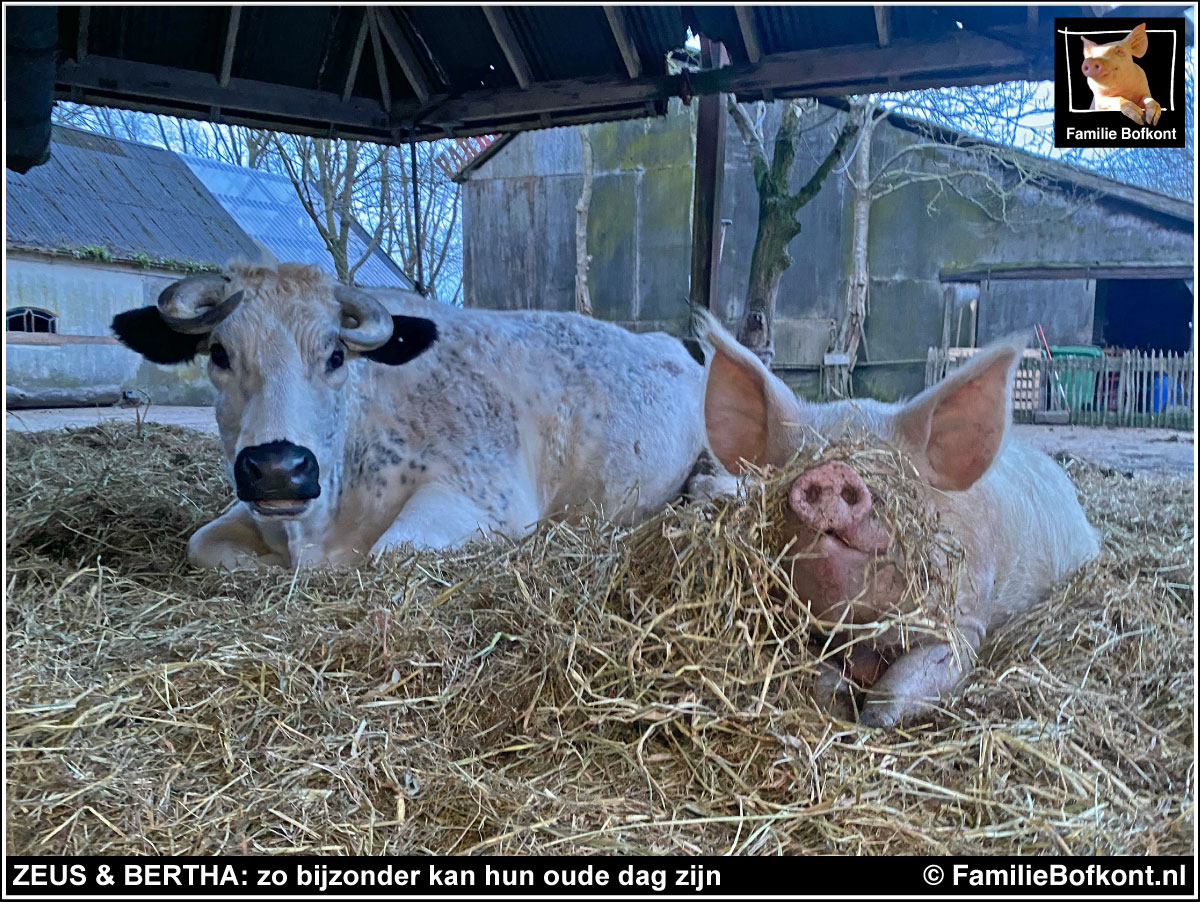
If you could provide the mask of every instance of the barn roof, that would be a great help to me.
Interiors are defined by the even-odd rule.
[[[393,143],[663,114],[670,98],[732,91],[742,100],[803,95],[836,96],[871,90],[897,90],[1051,77],[1053,16],[1095,16],[1096,5],[1058,6],[735,6],[731,5],[585,6],[205,6],[148,4],[132,6],[59,6],[56,20],[41,23],[44,33],[57,33],[58,64],[53,74],[53,93],[62,99],[298,132]],[[688,29],[725,45],[731,65],[697,73],[669,73],[666,55],[683,45]],[[10,48],[31,52],[45,43],[34,17],[9,17]],[[10,109],[23,114],[28,80],[35,80],[32,62],[10,81]],[[1128,6],[1106,11],[1118,15],[1180,14],[1181,7]]]
[[[302,205],[290,180],[283,176],[180,153],[181,158],[246,233],[266,247],[277,260],[310,263],[332,275],[335,271],[332,257],[316,227]],[[354,274],[356,285],[366,287],[396,287],[413,288],[411,279],[385,254],[377,248]],[[370,236],[355,222],[350,231],[348,255],[352,261],[360,260],[370,243]]]
[[[1175,197],[1144,187],[1115,179],[1074,163],[1042,156],[1017,147],[983,139],[969,133],[932,124],[924,120],[896,113],[888,114],[889,123],[903,130],[921,135],[929,134],[936,139],[947,143],[989,145],[1001,148],[1009,157],[1055,181],[1098,194],[1145,213],[1159,214],[1177,222],[1190,230],[1194,226],[1195,206],[1193,202]],[[839,102],[836,107],[845,109]]]
[[[116,259],[130,259],[137,253],[152,258],[220,265],[235,257],[256,258],[259,252],[251,239],[173,152],[65,127],[53,127],[53,153],[49,162],[22,175],[9,171],[6,189],[7,247],[51,251],[77,251],[83,248],[103,248]]]

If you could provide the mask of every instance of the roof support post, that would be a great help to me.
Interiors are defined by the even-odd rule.
[[[719,205],[723,186],[726,128],[725,94],[713,94],[699,98],[693,191],[691,274],[689,300],[693,304],[712,310],[717,296],[721,230]],[[730,62],[721,42],[712,42],[701,36],[701,61],[704,68],[718,68]]]

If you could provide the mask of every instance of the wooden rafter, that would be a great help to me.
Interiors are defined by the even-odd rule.
[[[428,103],[431,96],[431,89],[414,49],[405,37],[391,9],[384,7],[374,7],[374,11],[378,27],[400,66],[418,101],[422,104]]]
[[[369,29],[369,10],[364,9],[361,25],[356,39],[342,96],[342,102],[348,101],[352,95],[354,86],[361,61],[362,54]]]
[[[758,63],[763,55],[754,20],[753,8],[740,5],[736,7],[736,11],[740,32],[747,52],[747,56],[751,63]]]
[[[511,26],[503,7],[483,6],[482,10],[497,42],[505,57],[521,89],[528,89],[534,82],[532,70]]]
[[[90,7],[86,6],[80,8],[78,31],[76,46],[76,61],[82,63],[86,58],[88,50],[88,38],[90,18]]]
[[[890,14],[888,8],[883,6],[874,6],[874,15],[878,44],[882,48],[888,47],[890,41],[890,24],[889,26]]]
[[[603,9],[612,35],[623,60],[627,72],[630,78],[639,78],[642,73],[641,64],[635,46],[628,33],[625,23],[623,14],[619,7],[604,5]]]
[[[747,53],[747,57],[752,64],[759,63],[763,55],[752,8],[740,5],[735,8],[741,34]],[[763,89],[763,99],[768,102],[774,101],[773,92],[769,89]]]
[[[220,74],[218,83],[223,88],[228,86],[231,75],[233,58],[235,50],[242,6],[232,6],[230,10],[230,15],[223,54]]]
[[[390,114],[392,107],[391,94],[382,47],[377,11],[373,7],[367,10],[369,27],[376,67],[378,82],[381,94],[381,101],[384,112]]]
[[[641,63],[634,43],[629,34],[623,13],[619,7],[604,5],[603,9],[612,35],[620,53],[628,75],[633,79],[639,78],[642,73]],[[646,103],[645,108],[648,115],[654,115],[654,103]]]
[[[688,73],[686,86],[683,76],[643,74],[629,79],[628,73],[536,83],[527,88],[480,89],[456,95],[442,92],[394,99],[387,78],[384,41],[372,6],[365,20],[375,53],[383,106],[343,90],[320,91],[232,77],[223,89],[214,75],[168,66],[125,61],[90,53],[82,64],[69,59],[60,62],[55,93],[59,98],[186,116],[206,107],[220,106],[223,121],[274,127],[313,133],[319,129],[372,141],[492,133],[546,124],[572,124],[597,118],[622,118],[645,114],[646,104],[662,102],[686,89],[695,94],[728,93],[756,99],[771,90],[778,97],[801,95],[831,97],[877,89],[910,90],[931,85],[978,84],[1010,79],[1047,77],[1052,70],[1051,53],[1029,49],[1024,22],[1012,29],[994,29],[995,37],[961,30],[931,43],[893,37],[886,48],[871,42],[847,47],[765,55],[758,62]],[[416,122],[415,131],[393,136],[390,129],[397,123]]]

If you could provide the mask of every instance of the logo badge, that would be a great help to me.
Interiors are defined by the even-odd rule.
[[[1184,18],[1055,18],[1055,146],[1087,148],[1185,147],[1184,85],[1185,23]]]

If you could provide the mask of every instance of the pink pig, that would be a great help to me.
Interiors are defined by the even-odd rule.
[[[877,639],[874,648],[854,645],[842,669],[831,669],[818,680],[819,701],[843,716],[852,716],[855,689],[867,689],[858,722],[887,727],[925,711],[960,682],[987,632],[1011,614],[1037,604],[1053,583],[1098,555],[1098,534],[1085,518],[1072,483],[1053,460],[1010,436],[1012,385],[1022,348],[1015,341],[987,348],[947,378],[904,404],[857,400],[819,404],[802,401],[703,310],[698,315],[699,337],[710,345],[705,401],[706,434],[714,454],[732,474],[744,470],[743,463],[782,466],[792,457],[803,429],[812,429],[831,440],[864,427],[909,454],[920,474],[929,506],[962,545],[965,556],[954,604],[955,641],[930,640],[907,651]],[[904,581],[886,556],[892,537],[876,515],[868,488],[847,463],[832,460],[802,473],[789,493],[790,525],[801,550],[790,562],[792,587],[821,621],[875,622],[899,602]]]
[[[1149,46],[1144,23],[1138,25],[1122,40],[1105,44],[1098,44],[1082,37],[1084,59],[1081,68],[1094,95],[1091,109],[1098,110],[1118,111],[1138,123],[1157,124],[1161,114],[1161,105],[1151,96],[1145,72],[1132,58],[1144,56]]]

